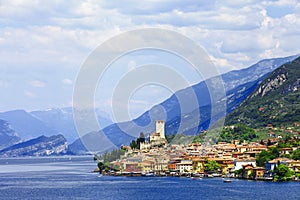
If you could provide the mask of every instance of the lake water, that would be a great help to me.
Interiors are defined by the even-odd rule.
[[[145,199],[248,199],[254,200],[261,199],[283,199],[287,200],[300,199],[300,182],[279,183],[247,181],[233,179],[231,183],[225,183],[220,179],[211,179],[193,180],[188,178],[166,177],[107,177],[109,176],[98,177],[98,174],[90,172],[97,166],[92,157],[55,157],[53,158],[33,158],[11,159],[0,159],[0,199],[107,199],[111,200],[120,199],[137,199],[135,200]]]

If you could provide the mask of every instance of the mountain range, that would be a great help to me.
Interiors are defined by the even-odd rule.
[[[140,132],[144,132],[146,136],[154,130],[154,120],[163,119],[166,121],[166,135],[180,133],[188,135],[194,135],[209,128],[213,124],[226,116],[239,116],[230,121],[228,117],[225,122],[233,123],[235,119],[242,119],[249,124],[242,109],[238,114],[240,107],[250,107],[251,102],[262,96],[269,96],[278,82],[277,87],[284,85],[283,79],[287,84],[291,79],[295,80],[299,75],[291,76],[297,72],[280,66],[284,66],[295,65],[297,56],[289,56],[291,57],[269,59],[263,60],[247,68],[233,71],[221,75],[221,79],[217,77],[213,77],[190,87],[175,92],[172,96],[161,103],[154,106],[149,110],[134,120],[120,123],[112,123],[109,119],[108,115],[96,109],[96,114],[102,125],[107,126],[102,130],[96,130],[90,133],[85,134],[82,138],[76,139],[78,136],[74,123],[73,118],[72,108],[55,108],[46,110],[27,112],[23,110],[16,110],[0,113],[0,150],[0,155],[5,156],[36,155],[50,155],[58,153],[60,148],[62,153],[71,152],[75,154],[80,154],[88,151],[97,152],[104,152],[118,147],[129,142],[139,136]],[[225,96],[221,96],[217,94],[216,81],[222,81]],[[290,91],[298,87],[299,79],[286,86],[286,91]],[[288,100],[298,98],[295,92],[282,92],[282,95],[292,95]],[[191,90],[195,95],[197,103],[191,103]],[[181,106],[188,108],[183,113]],[[269,97],[274,99],[275,93]],[[280,74],[276,74],[278,71],[283,72]],[[262,105],[260,110],[266,107]],[[212,113],[212,107],[216,109]],[[51,140],[55,145],[51,146]],[[214,94],[217,98],[213,99]],[[67,140],[70,145],[65,143]],[[50,145],[51,149],[47,149]],[[24,151],[28,151],[27,155]]]
[[[23,140],[27,140],[32,139],[38,137],[42,135],[49,136],[60,134],[64,135],[64,136],[70,144],[79,137],[73,120],[73,112],[71,106],[66,108],[55,108],[43,110],[28,112],[24,110],[14,110],[0,113],[0,119],[7,121],[10,125],[13,130],[17,132],[18,137],[19,137]],[[112,124],[108,114],[96,108],[96,113],[99,121],[101,119],[102,124],[106,126]]]
[[[273,70],[286,63],[289,63],[294,60],[298,56],[289,56],[291,57],[270,59],[263,60],[245,69],[232,71],[222,75],[223,82],[225,89],[226,97],[222,99],[218,99],[217,102],[226,101],[226,112],[214,113],[214,116],[211,116],[211,106],[212,108],[210,92],[207,85],[214,82],[215,77],[179,91],[163,102],[153,107],[139,117],[131,121],[119,123],[115,123],[98,132],[98,137],[104,138],[106,141],[111,143],[113,145],[103,147],[103,141],[97,145],[96,135],[95,132],[91,133],[93,136],[83,138],[74,142],[78,146],[85,147],[82,143],[86,145],[93,144],[93,146],[98,146],[98,151],[106,151],[112,148],[118,147],[124,144],[128,144],[132,140],[139,136],[139,134],[142,130],[147,135],[154,130],[154,121],[151,121],[150,115],[154,119],[165,119],[166,123],[166,134],[182,133],[189,135],[193,135],[197,134],[202,130],[208,129],[211,124],[224,117],[231,112],[255,90],[258,86]],[[189,104],[189,96],[191,89],[195,92],[198,102],[197,107],[187,113],[181,113],[180,107],[182,103]],[[178,96],[186,97],[187,101],[183,102],[178,101]],[[200,120],[196,117],[197,113],[200,113]],[[76,150],[83,151],[87,149],[78,149]],[[181,124],[181,128],[179,133],[179,124]],[[135,128],[138,124],[141,128]]]
[[[264,127],[268,124],[272,124],[274,126],[291,125],[296,122],[300,122],[300,101],[299,103],[300,95],[300,57],[291,62],[283,65],[272,72],[256,89],[239,107],[226,117],[226,124],[232,124],[241,123],[255,128]]]

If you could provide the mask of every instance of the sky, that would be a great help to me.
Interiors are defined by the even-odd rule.
[[[212,0],[208,1],[196,0],[146,0],[142,1],[130,0],[115,1],[73,0],[68,1],[56,0],[41,1],[37,0],[0,0],[0,112],[15,109],[38,110],[56,107],[65,107],[72,106],[72,97],[76,78],[83,64],[90,54],[101,44],[111,38],[127,31],[144,28],[160,28],[175,31],[190,38],[202,47],[206,52],[220,73],[243,68],[255,63],[262,59],[294,55],[300,52],[300,2],[296,0],[280,0],[276,1],[250,0],[241,1],[237,0]],[[128,101],[129,112],[131,117],[137,116],[155,104],[164,100],[173,93],[168,88],[153,84],[149,84],[136,89]],[[140,63],[156,61],[163,54],[155,54],[155,52],[141,52],[118,60],[114,65],[129,68],[134,68]],[[99,87],[95,96],[95,105],[111,115],[111,102],[108,95],[102,95],[111,91]],[[187,64],[166,55],[161,63],[167,63],[176,66],[178,70],[185,68]],[[191,74],[186,76],[190,84],[195,84],[202,79]],[[120,72],[116,66],[116,70],[109,75],[118,77]]]

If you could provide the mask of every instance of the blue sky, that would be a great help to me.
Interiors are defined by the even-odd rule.
[[[95,1],[91,0],[81,1],[72,0],[68,1],[8,0],[0,0],[0,93],[1,97],[0,106],[0,111],[15,109],[22,109],[31,110],[71,106],[74,83],[81,66],[90,53],[99,45],[106,40],[123,32],[140,28],[158,27],[176,31],[192,39],[204,48],[217,68],[221,73],[249,66],[262,59],[274,57],[283,57],[300,53],[299,40],[300,42],[300,2],[296,0],[283,0],[273,1],[249,0],[245,1],[233,0],[215,1],[183,0],[151,0],[139,1],[133,0],[111,1]],[[146,109],[168,97],[172,93],[165,88],[153,85],[148,85],[134,93],[129,104],[131,116],[135,117]],[[126,57],[118,63],[126,68],[134,67],[142,60],[149,60],[146,54]],[[101,93],[110,91],[98,91],[96,99],[97,105],[106,112],[110,112],[108,97],[101,97]],[[166,55],[164,62],[181,65],[178,69],[184,64],[170,59]],[[197,78],[191,74],[188,79],[191,84],[197,82]]]

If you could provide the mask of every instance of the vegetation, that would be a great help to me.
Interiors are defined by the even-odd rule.
[[[194,136],[190,136],[182,134],[175,134],[171,135],[167,135],[166,138],[166,139],[169,144],[179,144],[177,145],[184,144],[188,144],[192,142],[194,138]]]
[[[257,134],[256,134],[255,130],[245,125],[239,123],[233,126],[229,127],[224,127],[222,131],[221,132],[219,139],[220,141],[229,142],[229,143],[233,140],[248,141],[248,142],[258,138]]]
[[[256,159],[256,162],[258,166],[263,167],[265,164],[265,162],[272,160],[278,157],[279,157],[280,153],[279,154],[279,149],[275,147],[276,148],[272,148],[268,151],[264,150],[260,153],[258,155]]]
[[[207,161],[204,165],[204,171],[207,172],[215,172],[220,169],[220,165],[214,160],[210,160],[212,161]]]
[[[276,145],[278,146],[274,147],[270,147],[268,151],[264,150],[260,153],[257,155],[256,160],[257,165],[263,167],[267,161],[269,161],[279,157],[285,157],[290,158],[296,160],[300,160],[300,150],[298,149],[294,150],[291,154],[282,154],[281,156],[280,152],[281,148],[290,147],[291,147],[291,143],[294,144],[293,142],[288,141],[285,143],[281,142]],[[299,142],[298,141],[297,146],[299,146]]]
[[[288,166],[278,163],[278,165],[274,170],[274,181],[287,181],[291,180],[291,179],[294,174],[294,172],[289,169]]]
[[[130,142],[130,147],[133,149],[140,149],[140,143],[146,142],[145,141],[145,137],[143,132],[141,132],[139,138],[136,139],[138,140],[132,140],[131,144]]]
[[[300,160],[300,150],[298,149],[294,151],[293,152],[291,156],[292,159],[296,160]]]
[[[258,93],[258,95],[253,95],[248,98],[236,109],[230,114],[226,118],[226,124],[242,123],[254,128],[264,127],[268,124],[272,122],[273,126],[279,127],[289,125],[295,122],[299,122],[300,110],[300,103],[299,101],[300,97],[299,82],[298,78],[300,77],[300,57],[291,63],[283,65],[277,69],[266,79],[262,83],[256,90],[254,93]],[[271,89],[266,93],[262,94],[262,89],[267,87]],[[283,81],[282,77],[279,84],[278,82],[283,75],[287,78]],[[259,88],[261,89],[260,94],[259,92]],[[298,90],[293,89],[298,87]],[[272,85],[269,83],[273,81]],[[276,88],[273,86],[277,84]]]
[[[255,130],[245,125],[238,123],[240,124],[235,124],[237,125],[223,127],[223,129],[216,129],[210,130],[207,132],[201,133],[193,138],[193,143],[203,143],[210,142],[208,143],[225,142],[229,143],[233,140],[237,140],[250,142],[251,141],[255,141],[259,139],[259,135],[257,134]]]
[[[235,177],[241,177],[242,175],[243,169],[242,168],[238,170],[236,170],[234,171]]]
[[[100,159],[104,161],[104,163],[109,162],[116,161],[114,160],[120,159],[121,156],[125,154],[126,150],[122,149],[116,149],[118,150],[114,150],[110,152],[105,152],[102,156],[101,154]]]
[[[104,163],[102,162],[98,162],[97,167],[98,165],[99,173],[102,174],[103,170],[108,171],[109,162],[108,164],[108,162]]]

